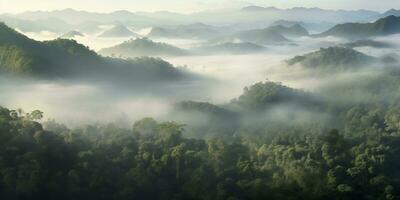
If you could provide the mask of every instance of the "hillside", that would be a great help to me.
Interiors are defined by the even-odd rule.
[[[350,43],[343,44],[343,46],[353,48],[360,47],[364,47],[381,48],[390,48],[394,47],[394,45],[389,43],[390,42],[377,41],[375,40],[366,39],[362,40],[358,40],[353,42],[348,42]]]
[[[65,33],[60,36],[60,38],[72,38],[80,36],[83,37],[84,35],[78,31],[71,31],[66,33]]]
[[[229,30],[225,28],[216,27],[200,23],[194,23],[194,24],[174,26],[175,27],[153,27],[149,34],[148,33],[147,37],[154,38],[160,37],[161,38],[182,38],[199,39],[203,39],[215,37],[223,35],[229,34]]]
[[[335,26],[327,31],[320,34],[314,35],[317,37],[321,37],[332,36],[345,38],[349,39],[354,40],[362,39],[375,36],[383,36],[400,33],[400,18],[392,15],[387,17],[380,19],[372,23],[350,23],[340,24]]]
[[[327,22],[306,22],[300,21],[282,20],[277,20],[270,24],[270,26],[275,26],[280,25],[282,26],[289,27],[293,26],[297,24],[300,25],[310,32],[319,33],[327,30],[331,28],[336,25],[335,23]]]
[[[357,51],[350,48],[340,47],[331,47],[327,48],[321,48],[320,50],[300,56],[295,57],[286,61],[289,66],[299,64],[305,68],[325,70],[348,70],[355,69],[369,65],[377,61],[377,59],[373,57],[369,56]]]
[[[131,31],[127,28],[126,27],[121,25],[119,25],[112,27],[112,28],[105,31],[103,33],[98,36],[100,37],[139,37],[139,35]]]
[[[237,39],[238,39],[244,42],[256,43],[257,44],[280,44],[289,42],[289,40],[278,32],[278,31],[265,28],[267,29],[258,29],[254,30],[242,31],[226,38],[223,40],[233,41]]]
[[[238,43],[229,42],[215,45],[210,45],[202,46],[191,50],[194,52],[200,54],[211,54],[209,53],[216,54],[246,54],[257,53],[265,51],[266,49],[265,47],[255,44],[247,42]]]
[[[109,81],[131,83],[142,81],[170,81],[184,78],[184,73],[163,60],[151,58],[140,58],[132,60],[114,59],[101,57],[86,47],[73,40],[59,39],[43,42],[39,42],[31,39],[15,31],[4,24],[0,24],[0,71],[12,74],[46,78],[81,79],[81,80],[94,79],[104,81]]]
[[[268,82],[260,82],[245,88],[243,94],[236,98],[232,100],[229,106],[235,110],[238,110],[242,112],[250,111],[261,112],[278,105],[286,105],[291,104],[305,108],[311,108],[316,106],[318,101],[315,97],[308,93],[301,90],[290,88],[279,83],[267,81]]]
[[[308,36],[309,34],[309,32],[302,26],[298,24],[293,24],[295,25],[289,26],[277,25],[268,27],[267,29],[270,30],[275,31],[282,35],[286,37],[295,37]]]
[[[391,9],[385,12],[381,15],[380,14],[380,18],[388,17],[389,16],[393,16],[391,15],[396,16],[400,16],[400,10],[395,9]]]
[[[187,51],[171,45],[165,43],[155,42],[147,38],[138,38],[138,39],[126,41],[121,44],[109,48],[101,49],[99,52],[100,54],[109,56],[113,55],[127,57],[151,56],[178,56],[187,55],[188,53]]]

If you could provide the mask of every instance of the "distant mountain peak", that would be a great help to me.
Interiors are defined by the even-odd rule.
[[[400,16],[400,10],[395,9],[391,9],[385,12],[381,15],[380,16],[381,18],[393,15],[394,16]]]
[[[126,27],[122,25],[115,25],[115,26],[108,30],[107,30],[100,35],[100,37],[129,37],[133,36],[138,37],[139,35],[133,32]]]
[[[63,38],[73,38],[79,36],[83,37],[84,35],[78,31],[74,30],[72,31],[70,31],[61,35],[60,37]]]
[[[278,8],[274,7],[269,7],[253,6],[248,6],[241,9],[244,11],[260,11],[275,10],[279,10]]]
[[[120,44],[109,48],[101,49],[99,52],[104,55],[120,55],[126,57],[149,56],[178,56],[185,55],[189,53],[184,50],[174,46],[167,44],[168,43],[155,42],[145,37],[143,38],[131,39]]]
[[[351,39],[357,39],[357,40],[375,36],[381,36],[400,33],[400,18],[393,15],[388,16],[380,19],[372,23],[349,23],[339,24],[327,31],[315,36],[323,36],[321,37],[330,36],[334,36],[346,38]]]

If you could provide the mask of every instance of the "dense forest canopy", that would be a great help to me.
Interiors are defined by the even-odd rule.
[[[333,72],[337,72],[343,70],[354,70],[365,67],[374,63],[379,60],[371,56],[366,55],[353,49],[344,47],[330,47],[328,48],[321,48],[320,50],[306,54],[301,56],[297,56],[286,61],[288,65],[294,65],[299,64],[304,67],[319,70],[327,70]]]
[[[400,70],[398,57],[400,25],[400,11],[394,9],[384,13],[364,10],[328,10],[302,7],[285,9],[270,7],[249,6],[235,11],[211,11],[186,14],[167,12],[132,12],[123,10],[108,13],[68,10],[26,12],[19,14],[0,15],[0,19],[7,21],[13,28],[0,22],[0,199],[11,200],[137,200],[295,200],[338,200],[395,200],[400,198]],[[52,35],[47,40],[37,36]]]

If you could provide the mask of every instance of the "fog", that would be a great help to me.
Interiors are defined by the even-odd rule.
[[[242,94],[244,87],[266,80],[282,83],[287,86],[313,92],[332,84],[336,81],[350,77],[358,77],[346,73],[328,76],[318,76],[298,67],[288,67],[284,61],[295,56],[318,50],[319,48],[333,46],[345,43],[346,40],[332,37],[322,38],[301,37],[292,39],[291,44],[278,46],[268,45],[266,52],[246,55],[215,55],[168,57],[162,58],[176,66],[184,66],[187,70],[204,78],[203,80],[168,85],[164,85],[154,90],[149,88],[144,91],[133,89],[118,89],[106,87],[92,83],[78,83],[70,81],[55,81],[51,82],[0,77],[1,84],[0,88],[3,98],[0,99],[0,104],[14,109],[21,108],[27,112],[37,109],[44,111],[46,119],[55,119],[71,126],[93,122],[110,122],[122,117],[127,120],[132,121],[147,117],[171,120],[170,114],[174,104],[180,101],[189,100],[205,102],[216,104],[225,104]],[[81,43],[96,51],[118,44],[131,38],[101,38],[96,34],[73,38]],[[207,41],[201,40],[175,39],[154,39],[154,41],[163,42],[185,49],[190,49]],[[39,33],[23,33],[34,39],[43,41],[58,38],[57,34],[49,32],[41,32]],[[369,55],[381,56],[398,51],[369,48],[359,48],[359,50]],[[278,113],[287,114],[288,108],[274,109],[271,115]],[[399,36],[397,35],[388,40],[400,43]],[[378,40],[385,40],[385,37]]]

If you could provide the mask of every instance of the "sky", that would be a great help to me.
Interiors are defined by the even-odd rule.
[[[0,0],[0,13],[16,13],[25,11],[42,10],[56,10],[70,8],[81,10],[104,12],[109,12],[117,10],[142,11],[168,11],[186,13],[196,12],[205,10],[222,9],[233,9],[251,5],[264,6],[272,6],[280,8],[303,7],[318,7],[328,9],[344,9],[348,10],[361,9],[367,9],[371,10],[384,11],[391,8],[400,9],[400,0]]]

